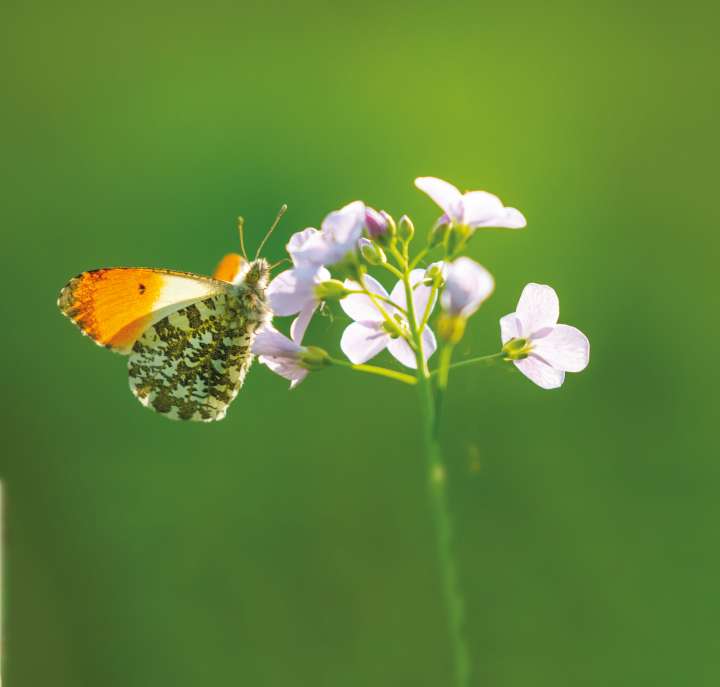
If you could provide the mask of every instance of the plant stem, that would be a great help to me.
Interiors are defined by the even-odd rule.
[[[415,377],[390,369],[372,365],[362,364],[353,364],[340,359],[329,357],[328,360],[331,364],[352,369],[357,371],[393,379],[409,385],[417,385],[417,380]]]
[[[476,357],[454,363],[447,368],[452,370],[470,365],[481,364],[491,364],[498,360],[500,360],[504,358],[506,354],[502,351],[497,353],[480,357]],[[439,370],[435,370],[432,374],[439,374]]]
[[[462,618],[464,603],[460,589],[452,550],[451,533],[451,523],[446,494],[446,473],[438,439],[436,410],[431,378],[424,355],[422,335],[424,323],[418,326],[409,274],[407,269],[403,277],[411,332],[414,341],[418,373],[417,377],[422,417],[424,448],[426,458],[427,484],[435,532],[436,546],[453,656],[454,676],[453,686],[458,687],[467,687],[470,671],[470,660],[462,629]]]
[[[421,404],[424,446],[426,458],[427,485],[434,525],[444,602],[446,609],[453,655],[454,677],[452,684],[456,687],[467,687],[470,671],[470,660],[462,629],[463,611],[464,604],[460,588],[452,549],[450,516],[448,510],[446,491],[446,475],[436,431],[435,407],[430,379],[421,374],[418,377],[418,388]]]

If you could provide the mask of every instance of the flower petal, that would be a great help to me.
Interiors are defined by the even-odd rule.
[[[286,246],[286,248],[294,264],[297,265],[303,262],[302,257],[302,252],[309,240],[321,233],[316,228],[307,228],[304,230],[293,234]]]
[[[372,321],[366,324],[359,322],[354,322],[345,328],[340,343],[341,349],[348,359],[355,364],[361,364],[372,358],[384,349],[390,340],[389,335],[384,332],[379,325],[374,327]]]
[[[513,338],[522,338],[522,325],[519,319],[515,313],[512,313],[504,316],[500,319],[501,339],[503,345]]]
[[[442,299],[442,306],[449,314],[466,318],[473,314],[492,293],[494,289],[494,280],[492,276],[484,267],[467,257],[461,257],[450,264],[447,273],[446,284]]]
[[[526,226],[525,218],[519,211],[513,208],[505,208],[499,198],[493,194],[482,191],[467,192],[462,198],[463,204],[463,222],[471,227],[492,227],[521,228]]]
[[[316,301],[309,301],[302,309],[292,323],[290,329],[291,339],[298,344],[300,344],[308,327],[314,313],[319,305]]]
[[[298,385],[308,374],[308,369],[301,367],[297,362],[287,358],[270,356],[260,356],[258,359],[260,363],[265,365],[273,372],[291,381],[290,387],[291,389]]]
[[[318,272],[318,268],[314,266],[300,266],[282,272],[273,279],[267,290],[267,297],[270,308],[275,315],[284,316],[291,315],[299,312],[307,303],[315,300],[313,289]]]
[[[527,222],[525,217],[522,212],[512,207],[505,207],[504,212],[504,217],[501,224],[493,225],[495,226],[513,229],[519,229],[527,226]]]
[[[383,322],[383,317],[368,296],[360,294],[353,294],[344,298],[340,301],[340,305],[347,315],[356,321],[360,321]],[[369,291],[387,298],[387,292],[383,286],[377,280],[367,274],[365,277],[365,283]],[[354,290],[361,290],[361,286],[357,282],[347,279],[343,282],[347,289]],[[394,310],[389,306],[384,305],[391,315]]]
[[[433,354],[437,348],[437,341],[433,331],[427,326],[422,333],[423,343],[423,351],[425,359],[428,360]]]
[[[590,347],[588,339],[580,330],[568,325],[560,324],[554,326],[547,335],[537,339],[533,339],[533,353],[541,358],[555,369],[570,372],[578,372],[584,370],[589,361]]]
[[[546,327],[556,325],[559,315],[559,301],[556,293],[553,288],[547,285],[528,283],[523,290],[516,309],[516,313],[522,324],[522,336],[528,337]]]
[[[560,387],[564,380],[565,372],[555,369],[538,358],[531,355],[524,359],[514,361],[515,366],[527,377],[536,384],[542,388],[547,389],[551,389]]]
[[[264,324],[256,333],[252,348],[253,355],[295,358],[302,348],[299,344],[289,339],[270,324]]]
[[[322,264],[332,264],[344,258],[347,253],[353,250],[362,234],[365,224],[365,204],[360,201],[355,201],[326,216],[322,224],[322,233],[326,246],[325,254],[322,260]]]
[[[463,207],[461,201],[462,195],[456,187],[449,183],[438,178],[432,177],[420,177],[415,180],[415,186],[420,190],[427,194],[430,198],[442,208],[449,218],[455,221],[462,221],[462,211]]]
[[[412,369],[417,369],[417,365],[415,352],[404,338],[399,337],[391,340],[387,345],[389,352],[402,364]],[[423,353],[426,360],[434,353],[437,348],[437,342],[434,334],[430,328],[427,326],[423,332]]]
[[[387,344],[388,351],[403,365],[409,368],[417,369],[416,358],[415,353],[407,341],[403,337],[399,337],[390,340]]]

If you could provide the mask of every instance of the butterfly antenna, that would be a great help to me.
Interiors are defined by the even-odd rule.
[[[287,205],[283,204],[280,209],[273,223],[261,242],[257,250],[255,255],[255,259],[257,259],[270,236],[278,225],[280,221],[285,213],[287,209]]]
[[[248,260],[244,239],[244,219],[241,215],[237,219],[237,224],[239,236],[241,251],[244,258]]]
[[[284,263],[289,263],[292,261],[288,258],[286,257],[281,259],[275,263],[271,265],[269,269],[272,271]]]

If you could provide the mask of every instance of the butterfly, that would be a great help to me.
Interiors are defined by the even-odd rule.
[[[219,263],[212,277],[164,269],[121,267],[86,271],[73,278],[61,289],[58,301],[59,309],[97,344],[127,356],[130,389],[140,403],[171,419],[209,422],[223,419],[229,406],[241,388],[253,358],[252,347],[256,331],[273,318],[265,296],[271,269],[267,261],[257,256],[286,210],[284,205],[251,261],[237,253],[229,253]],[[242,249],[245,253],[241,218],[239,226]]]

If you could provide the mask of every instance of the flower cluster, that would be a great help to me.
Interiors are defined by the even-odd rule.
[[[276,276],[268,286],[268,303],[275,316],[293,316],[289,338],[269,324],[258,333],[252,349],[261,362],[296,386],[313,370],[335,364],[412,383],[437,375],[439,388],[447,384],[453,348],[463,338],[467,321],[494,292],[495,280],[487,269],[462,253],[472,237],[482,228],[522,229],[527,223],[520,210],[504,206],[498,197],[484,191],[460,192],[454,185],[433,177],[416,178],[415,186],[429,196],[443,211],[414,257],[410,249],[417,236],[413,222],[405,215],[396,222],[389,213],[374,209],[357,200],[326,216],[319,230],[311,227],[292,235],[286,247],[293,266]],[[559,301],[551,286],[530,283],[524,289],[514,312],[500,319],[501,351],[457,364],[494,360],[512,362],[523,374],[545,390],[562,385],[566,373],[584,370],[589,360],[589,340],[576,328],[559,323]],[[315,311],[330,302],[337,302],[349,320],[339,343],[347,361],[335,358],[324,350],[301,343]],[[399,364],[414,371],[415,376],[366,363],[386,349]],[[395,281],[390,291],[368,271],[373,267]],[[439,346],[442,350],[437,371],[431,371],[427,364]],[[435,252],[439,254],[433,262],[426,260]],[[328,267],[337,271],[334,279]]]

